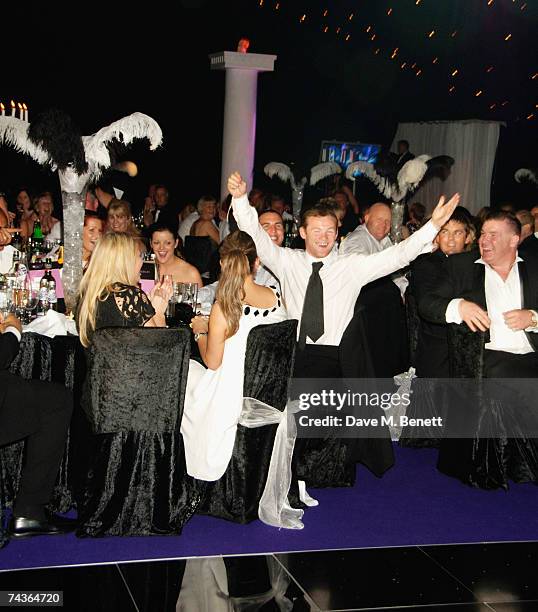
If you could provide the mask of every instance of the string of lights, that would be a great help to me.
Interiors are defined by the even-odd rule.
[[[456,55],[453,46],[462,36],[469,25],[462,16],[460,24],[431,24],[430,28],[423,30],[422,40],[419,33],[420,57],[411,57],[418,52],[406,50],[404,43],[394,40],[394,19],[405,18],[407,22],[414,19],[415,15],[406,11],[416,11],[426,22],[429,14],[435,15],[433,0],[388,0],[384,8],[379,0],[369,0],[376,5],[365,6],[365,2],[353,3],[356,7],[353,12],[329,3],[323,8],[297,8],[296,3],[289,0],[256,0],[260,9],[277,11],[290,17],[300,26],[319,29],[322,34],[331,35],[345,43],[355,40],[370,47],[373,54],[392,62],[398,62],[399,70],[413,78],[425,78],[435,70],[442,75],[446,71],[446,91],[451,95],[461,95],[475,98],[481,102],[483,111],[495,114],[510,105],[510,96],[499,98],[489,75],[493,75],[495,80],[500,78],[504,70],[490,61],[484,61],[482,67],[469,73],[465,64],[467,58],[460,53],[457,64],[452,58]],[[502,19],[508,7],[519,14],[524,13],[528,8],[528,2],[521,0],[478,0],[484,12],[484,19],[496,19],[495,38],[483,46],[486,51],[491,44],[497,45],[501,53],[515,52],[515,32],[507,30],[509,23]],[[524,118],[529,121],[536,119],[536,104],[533,104]],[[525,79],[538,80],[538,72],[534,72]],[[377,13],[376,22],[372,18],[372,12]],[[524,112],[514,118],[520,121]],[[385,26],[392,21],[391,27]]]

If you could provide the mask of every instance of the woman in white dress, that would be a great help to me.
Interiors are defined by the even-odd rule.
[[[191,359],[181,428],[185,448],[187,471],[192,477],[207,481],[217,481],[224,473],[232,455],[237,427],[243,404],[243,393],[244,363],[248,333],[256,325],[276,323],[286,319],[286,312],[278,289],[258,285],[253,281],[259,262],[254,243],[249,235],[238,230],[226,238],[220,247],[221,273],[216,298],[209,319],[199,316],[194,318],[191,324],[203,360],[208,369]]]

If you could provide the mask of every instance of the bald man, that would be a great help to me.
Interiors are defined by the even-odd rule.
[[[345,238],[340,247],[340,252],[344,254],[355,253],[367,255],[382,251],[392,246],[392,242],[389,236],[391,226],[392,212],[389,204],[381,203],[376,203],[369,207],[365,213],[364,218],[365,223],[358,227]],[[396,274],[392,276],[392,280],[400,290],[402,298],[408,285],[407,279],[401,275]]]

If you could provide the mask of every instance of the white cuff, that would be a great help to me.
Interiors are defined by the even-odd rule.
[[[459,312],[459,304],[463,301],[461,297],[456,299],[452,299],[449,303],[446,310],[445,317],[447,323],[453,323],[460,324],[462,323],[462,319]]]
[[[9,327],[6,327],[3,333],[7,333],[10,332],[14,334],[17,338],[17,339],[20,343],[21,338],[21,334],[18,329],[12,326],[7,326]]]

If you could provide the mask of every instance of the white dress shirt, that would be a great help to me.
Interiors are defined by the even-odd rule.
[[[196,211],[189,214],[181,223],[178,230],[178,235],[181,239],[184,245],[186,236],[190,235],[191,230],[194,223],[199,218],[199,214]]]
[[[356,254],[370,255],[374,253],[380,252],[394,245],[388,235],[381,240],[376,239],[368,230],[366,224],[359,226],[345,237],[340,246],[340,250],[343,254],[358,253]],[[399,289],[403,300],[405,293],[409,283],[406,277],[401,274],[395,274],[390,277]]]
[[[499,274],[480,258],[474,262],[485,266],[485,291],[487,312],[491,322],[490,329],[490,341],[484,345],[486,349],[509,352],[516,354],[526,354],[534,351],[527,338],[524,330],[514,331],[507,326],[504,320],[503,313],[522,308],[520,279],[517,263],[524,260],[518,256],[515,261],[505,282]],[[462,299],[457,297],[449,303],[445,314],[447,323],[462,324],[462,319],[459,313],[459,305]],[[526,330],[536,332],[538,328],[529,328]]]
[[[431,252],[432,241],[439,230],[430,222],[406,240],[381,252],[370,255],[349,254],[344,255],[334,250],[322,260],[324,264],[320,271],[324,294],[324,333],[315,344],[339,346],[343,334],[353,315],[355,303],[362,287],[366,284],[406,266],[422,252]],[[276,246],[258,222],[258,215],[245,196],[232,200],[234,214],[240,229],[248,233],[253,238],[260,258],[280,280],[282,293],[287,309],[289,318],[296,319],[300,321],[308,282],[312,272],[312,263],[317,260],[302,250],[297,250]]]

